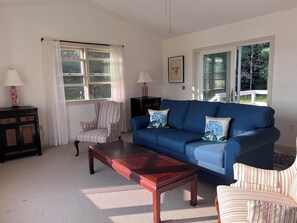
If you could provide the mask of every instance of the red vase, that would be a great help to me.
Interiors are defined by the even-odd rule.
[[[12,107],[19,107],[18,104],[18,92],[15,86],[11,86],[10,92],[10,96],[12,105]]]

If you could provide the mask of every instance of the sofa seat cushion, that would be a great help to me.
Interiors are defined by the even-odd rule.
[[[186,149],[186,155],[189,157],[193,157],[196,161],[197,159],[197,164],[202,163],[206,163],[222,168],[224,167],[224,151],[226,143],[219,142],[201,141],[195,141],[197,142],[188,143],[186,146],[185,151]]]
[[[295,201],[289,196],[284,195],[276,193],[244,189],[240,188],[221,185],[217,187],[217,192],[219,205],[219,209],[221,221],[221,223],[246,222],[250,222],[247,220],[248,214],[248,201],[252,200],[267,201],[265,202],[276,203],[282,205],[286,205],[296,207],[297,205]]]
[[[157,145],[158,139],[159,136],[163,134],[174,132],[180,131],[179,130],[172,128],[144,128],[146,129],[141,129],[137,131],[137,140],[141,141],[142,140],[147,141],[155,145]]]
[[[208,116],[216,116],[219,109],[219,107],[220,103],[218,102],[195,101],[191,101],[188,111],[185,118],[184,125],[184,130],[200,133],[204,133],[205,127],[205,117]]]
[[[201,140],[202,135],[201,134],[185,131],[177,131],[168,133],[160,135],[159,134],[158,141],[158,145],[166,148],[173,151],[184,154],[185,152],[185,146],[188,142],[192,142],[197,140]]]
[[[168,116],[167,123],[169,127],[179,129],[183,129],[184,124],[184,120],[190,104],[190,100],[173,100],[163,99],[160,106],[160,110],[169,109],[170,109]]]
[[[238,135],[245,132],[260,128],[265,128],[271,125],[273,119],[274,111],[272,108],[265,106],[260,106],[240,104],[230,103],[221,103],[218,112],[217,117],[230,117],[231,119],[229,127],[229,132],[228,136],[231,137]]]

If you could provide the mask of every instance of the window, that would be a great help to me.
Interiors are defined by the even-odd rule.
[[[77,101],[99,99],[107,99],[111,98],[111,85],[110,62],[110,49],[102,47],[98,48],[91,48],[76,46],[68,46],[65,44],[67,46],[61,45],[61,51],[62,67],[64,84],[65,94],[66,101]]]

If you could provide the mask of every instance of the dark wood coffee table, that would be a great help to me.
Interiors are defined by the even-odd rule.
[[[89,159],[89,168],[90,174],[94,174],[94,157],[106,165],[111,168],[124,177],[128,179],[136,182],[153,193],[153,205],[154,223],[158,223],[161,221],[160,216],[160,195],[164,192],[178,187],[189,182],[191,183],[191,197],[190,204],[194,207],[197,203],[197,170],[196,168],[184,163],[160,154],[143,148],[121,140],[115,142],[90,146],[88,151]]]

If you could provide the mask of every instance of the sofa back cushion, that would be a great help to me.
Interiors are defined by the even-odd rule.
[[[191,101],[184,123],[184,128],[185,130],[199,133],[203,134],[205,129],[206,117],[207,116],[216,116],[219,109],[220,102],[212,102],[198,101],[194,100],[196,101]]]
[[[260,128],[265,128],[272,125],[271,124],[273,121],[274,111],[271,107],[265,106],[258,106],[241,104],[227,103],[221,103],[219,107],[219,111],[218,112],[217,117],[230,117],[231,119],[229,127],[229,137],[235,136],[245,132]]]
[[[190,104],[190,100],[175,100],[163,99],[160,106],[160,109],[164,110],[165,109],[170,109],[167,120],[168,126],[171,128],[183,129],[184,121],[188,108]]]

